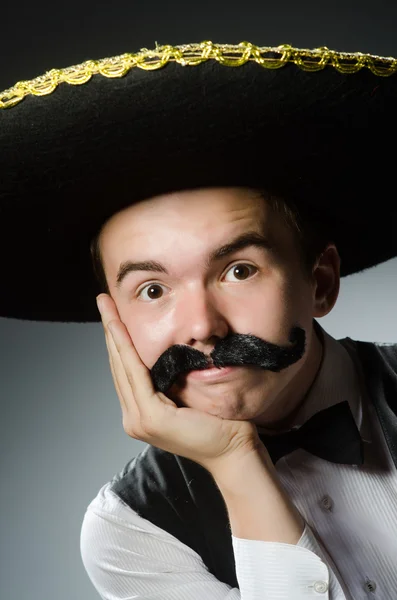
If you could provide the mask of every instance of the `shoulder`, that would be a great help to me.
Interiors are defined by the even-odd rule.
[[[158,535],[166,532],[147,519],[142,516],[132,507],[127,505],[115,492],[113,488],[114,477],[102,486],[88,505],[83,519],[82,532],[91,535],[93,529],[103,528],[108,530],[113,529],[127,529],[131,531],[143,531]]]
[[[100,492],[91,505],[90,513],[95,506],[96,513],[95,520],[100,518],[101,511],[107,514],[106,519],[115,529],[120,518],[133,528],[137,526],[151,531],[158,537],[168,534],[174,541],[178,540],[184,548],[194,553],[219,580],[235,586],[235,568],[231,535],[226,506],[221,493],[210,473],[199,464],[183,457],[166,452],[153,446],[148,445],[142,452],[127,463]],[[91,514],[87,514],[86,528],[92,528],[94,518]]]
[[[196,585],[198,597],[211,597],[210,587],[226,585],[225,590],[238,587],[235,571],[231,534],[222,497],[208,472],[198,464],[176,455],[172,455],[149,445],[145,450],[128,462],[123,469],[101,488],[96,496],[87,507],[82,526],[80,547],[83,564],[96,589],[106,597],[115,590],[113,598],[119,598],[120,582],[125,578],[130,597],[134,597],[143,571],[149,582],[151,576],[173,595],[176,586],[191,586],[192,594],[189,598],[197,600],[192,588]],[[150,595],[154,590],[148,585],[145,591]],[[204,588],[209,585],[208,596]],[[189,571],[195,581],[190,581]]]
[[[103,598],[111,597],[117,600],[127,597],[156,597],[160,587],[164,592],[164,597],[171,598],[175,588],[198,585],[197,595],[193,594],[189,598],[196,599],[200,597],[199,590],[206,585],[199,580],[211,580],[209,584],[214,585],[206,567],[198,554],[168,532],[158,527],[153,523],[137,514],[133,508],[126,506],[112,490],[110,481],[103,486],[88,506],[83,519],[80,536],[80,553],[83,565],[94,587]]]
[[[162,526],[180,519],[184,515],[191,515],[191,511],[197,508],[192,500],[192,486],[188,482],[193,481],[208,484],[211,478],[208,472],[198,464],[186,458],[165,451],[149,444],[145,449],[127,463],[123,469],[114,476],[110,484],[112,492],[118,496],[128,507],[132,507],[140,514],[151,520],[157,518]],[[174,510],[177,505],[178,510]]]
[[[163,530],[154,524],[155,519],[152,518],[161,507],[161,512],[166,511],[168,518],[172,518],[172,507],[167,498],[171,496],[180,497],[186,490],[186,480],[184,471],[185,459],[164,451],[148,444],[141,452],[132,458],[105,484],[101,488],[88,506],[87,511],[103,517],[110,521],[123,520],[127,523],[132,523],[146,521],[145,529],[153,529],[158,532]]]
[[[376,366],[392,370],[393,372],[397,373],[397,343],[369,342],[368,341],[356,340],[355,340],[348,337],[338,340],[350,353],[354,353],[366,367],[372,366],[374,369]]]
[[[81,529],[81,550],[83,561],[89,565],[96,561],[95,556],[110,553],[114,558],[125,552],[137,552],[152,540],[158,542],[158,551],[162,555],[163,545],[172,544],[183,551],[184,555],[197,561],[198,556],[180,533],[183,525],[175,522],[182,520],[177,514],[175,502],[180,498],[185,504],[186,500],[182,493],[186,484],[178,462],[179,457],[163,451],[155,447],[148,445],[144,450],[127,462],[125,466],[100,488],[97,494],[87,506]]]

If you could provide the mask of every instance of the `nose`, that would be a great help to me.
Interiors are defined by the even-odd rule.
[[[210,353],[217,339],[225,337],[229,329],[229,325],[225,316],[222,312],[219,302],[215,301],[213,294],[204,288],[200,289],[194,289],[184,295],[177,307],[179,337],[182,341],[177,342],[190,345],[204,352]],[[203,348],[208,345],[208,349]]]

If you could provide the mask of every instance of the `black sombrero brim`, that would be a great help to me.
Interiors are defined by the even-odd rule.
[[[182,62],[193,55],[181,47],[169,51],[161,68],[126,68],[128,55],[110,60],[109,71],[89,77],[90,71],[97,72],[99,63],[86,63],[71,70],[54,71],[41,80],[21,84],[0,98],[0,103],[13,105],[0,111],[0,244],[2,276],[0,316],[43,321],[82,322],[101,321],[94,300],[99,291],[92,268],[89,247],[91,238],[111,215],[136,201],[180,189],[225,185],[260,187],[293,200],[299,206],[306,207],[324,221],[330,220],[341,257],[341,276],[355,273],[397,255],[397,211],[394,191],[397,83],[397,60],[359,55],[344,55],[323,50],[272,49],[194,45],[206,60],[190,66]],[[238,67],[222,64],[222,57],[244,55],[247,60]],[[48,92],[49,80],[51,92],[39,97],[30,92]],[[165,50],[157,49],[157,56],[166,56]]]

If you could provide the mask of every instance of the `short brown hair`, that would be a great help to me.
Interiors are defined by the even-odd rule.
[[[310,278],[314,264],[325,248],[328,243],[332,241],[330,237],[318,223],[311,220],[309,216],[302,213],[291,200],[287,201],[281,198],[261,190],[260,194],[268,203],[274,212],[280,215],[286,225],[293,232],[297,245],[297,250],[301,253],[301,257],[304,274]],[[91,241],[90,248],[92,263],[95,275],[100,287],[100,293],[105,293],[110,295],[110,292],[103,265],[99,242],[102,229],[102,227]]]
[[[326,248],[327,244],[333,242],[331,231],[331,223],[330,219],[326,220],[317,220],[310,208],[306,207],[306,210],[299,210],[294,202],[290,199],[286,200],[277,196],[269,194],[265,191],[260,193],[268,203],[273,211],[281,217],[285,225],[291,230],[294,235],[297,250],[300,254],[301,261],[304,274],[310,279],[312,270],[317,260]]]

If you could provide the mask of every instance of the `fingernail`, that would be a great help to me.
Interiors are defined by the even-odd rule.
[[[103,307],[103,302],[102,298],[98,297],[97,296],[96,300],[99,312],[102,313]]]

